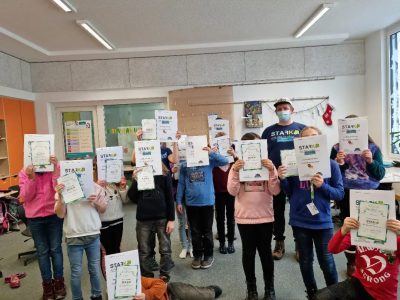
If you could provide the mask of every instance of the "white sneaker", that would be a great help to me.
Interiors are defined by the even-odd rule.
[[[193,250],[191,249],[190,248],[189,253],[190,257],[193,258],[194,257],[193,253]]]
[[[179,258],[184,259],[186,258],[188,250],[185,248],[184,247],[179,255]]]

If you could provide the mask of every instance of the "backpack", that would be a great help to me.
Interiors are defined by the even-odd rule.
[[[0,234],[2,234],[8,231],[9,226],[8,215],[8,211],[7,206],[5,202],[0,200]]]

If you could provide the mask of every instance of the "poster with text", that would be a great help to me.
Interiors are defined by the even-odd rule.
[[[360,117],[356,118],[347,118],[338,120],[339,140],[339,149],[344,151],[347,154],[361,154],[362,150],[368,149],[368,119],[365,117]]]
[[[24,134],[24,168],[32,164],[35,168],[35,172],[52,172],[54,169],[54,165],[50,163],[50,155],[54,155],[55,151],[54,146],[54,134]]]
[[[153,169],[153,175],[162,175],[162,167],[161,152],[160,143],[157,139],[152,141],[136,141],[135,146],[136,166],[138,167],[151,166]]]
[[[60,161],[60,176],[64,176],[70,173],[75,173],[77,176],[82,189],[86,199],[91,195],[93,195],[95,191],[94,187],[93,172],[93,159],[87,159],[85,160],[76,160]]]
[[[137,294],[142,292],[141,281],[140,265],[139,261],[138,250],[133,250],[109,255],[105,255],[105,263],[107,283],[108,300],[132,300],[131,292]],[[119,276],[123,276],[123,278],[119,278]],[[127,281],[130,285],[126,285]],[[122,267],[129,267],[125,269]],[[132,291],[133,287],[135,291]]]
[[[65,149],[66,157],[69,158],[80,157],[84,155],[92,155],[94,151],[93,142],[93,137],[92,120],[79,120],[77,121],[68,121],[64,122],[64,131]]]
[[[297,162],[299,177],[300,181],[306,181],[311,179],[314,175],[318,173],[323,176],[323,178],[331,178],[330,158],[327,145],[327,137],[324,135],[316,135],[318,136],[313,136],[297,138],[294,139],[294,144]]]
[[[359,222],[359,229],[351,229],[351,244],[354,245],[364,247],[370,247],[393,251],[397,250],[397,235],[392,231],[387,229],[386,224],[387,220],[392,219],[396,219],[395,206],[395,190],[350,190],[350,216]]]
[[[98,148],[96,149],[97,161],[97,168],[98,180],[106,180],[106,173],[107,169],[106,166],[106,161],[109,160],[123,160],[123,147],[121,146],[118,146],[114,147],[106,147]],[[119,178],[118,182],[120,181],[122,174]]]
[[[156,110],[155,113],[155,117],[157,124],[157,139],[161,142],[175,142],[176,140],[176,134],[178,130],[178,128],[177,111],[161,110]]]
[[[249,140],[245,141],[238,141],[236,151],[238,155],[239,159],[243,160],[244,164],[243,168],[239,170],[239,179],[241,182],[254,181],[264,181],[269,179],[269,174],[268,169],[263,166],[261,161],[264,159],[268,159],[267,142],[266,140]]]

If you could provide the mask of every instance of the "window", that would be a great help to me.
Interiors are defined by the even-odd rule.
[[[400,58],[400,50],[398,46],[400,45],[400,31],[399,31],[390,35],[390,46],[389,73],[389,78],[390,100],[390,144],[391,154],[400,155],[400,95],[399,91],[400,75],[400,70],[399,66]]]
[[[123,146],[124,154],[124,161],[130,161],[133,149],[133,143],[136,139],[136,132],[138,128],[141,128],[141,119],[154,119],[154,111],[156,110],[165,109],[165,104],[161,102],[155,102],[153,103],[127,104],[107,105],[104,106],[105,138],[106,142],[106,146]]]

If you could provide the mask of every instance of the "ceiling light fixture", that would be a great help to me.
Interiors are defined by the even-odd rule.
[[[86,30],[86,31],[102,44],[103,46],[109,50],[112,50],[116,48],[98,31],[89,21],[85,20],[77,20],[76,23]]]
[[[336,3],[328,3],[324,4],[321,4],[317,10],[313,13],[305,23],[301,25],[299,29],[295,32],[294,37],[297,38],[301,37],[304,33],[322,17],[329,9],[335,7]]]
[[[59,6],[60,8],[66,12],[77,12],[76,8],[67,0],[52,0],[55,4]]]

